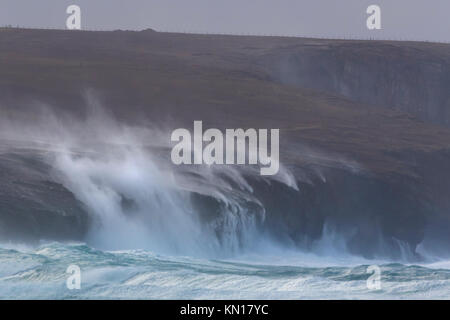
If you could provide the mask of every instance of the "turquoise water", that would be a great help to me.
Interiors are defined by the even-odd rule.
[[[282,256],[239,256],[232,260],[217,260],[159,255],[146,251],[100,251],[83,244],[71,244],[51,243],[33,247],[2,245],[0,249],[0,299],[7,299],[450,299],[450,262],[436,262],[432,264],[416,265],[377,262],[381,271],[380,290],[367,289],[367,279],[372,275],[367,272],[367,267],[375,262],[349,258],[334,258],[292,253]],[[69,290],[66,285],[66,280],[71,275],[65,272],[69,265],[78,265],[81,270],[81,290]]]

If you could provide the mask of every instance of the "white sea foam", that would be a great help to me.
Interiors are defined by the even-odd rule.
[[[214,260],[156,255],[150,252],[133,250],[116,252],[106,252],[90,248],[82,244],[68,244],[52,243],[33,248],[20,248],[20,250],[0,249],[0,269],[4,272],[0,279],[0,298],[9,298],[70,299],[77,298],[98,299],[107,298],[130,299],[154,298],[165,299],[340,299],[448,299],[450,290],[450,270],[440,270],[397,264],[388,264],[380,265],[382,271],[381,290],[369,290],[366,285],[366,280],[369,275],[366,271],[367,265],[353,265],[353,260],[346,266],[342,260],[339,266],[335,266],[333,258],[318,258],[323,266],[310,267],[298,266],[296,260],[290,260],[286,257],[278,263],[265,264],[266,257],[251,256],[252,264],[245,256],[233,261]],[[65,267],[71,264],[80,265],[82,278],[81,290],[68,290],[65,285],[66,278]],[[5,266],[12,260],[16,261],[15,268],[5,272]],[[313,261],[311,254],[303,257]]]

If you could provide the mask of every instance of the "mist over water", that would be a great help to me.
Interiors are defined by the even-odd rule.
[[[73,193],[75,197],[85,205],[93,220],[86,241],[96,247],[109,250],[144,249],[159,253],[211,257],[227,257],[260,247],[261,243],[270,241],[257,226],[265,220],[265,209],[253,192],[252,187],[246,179],[246,174],[269,182],[274,179],[282,182],[295,190],[296,186],[290,173],[283,168],[283,175],[273,178],[260,178],[257,168],[249,168],[243,174],[239,169],[222,166],[175,168],[164,159],[153,157],[150,150],[138,146],[122,145],[106,149],[100,153],[86,153],[56,152],[53,159],[54,174],[65,187]],[[208,198],[216,204],[213,217],[208,217],[208,211],[199,212],[197,203],[193,203],[193,195],[197,197]]]
[[[34,120],[24,124],[22,119],[4,119],[1,128],[3,138],[12,141],[14,145],[42,151],[44,160],[51,168],[51,177],[70,191],[90,215],[90,225],[85,241],[92,246],[106,250],[144,249],[159,253],[209,257],[228,257],[259,247],[262,242],[270,242],[256,225],[264,221],[265,209],[255,195],[246,177],[250,176],[266,182],[276,181],[296,190],[297,186],[293,175],[282,166],[278,175],[271,177],[259,177],[259,168],[230,166],[173,166],[168,156],[171,145],[169,130],[138,127],[121,124],[103,109],[93,94],[87,93],[86,98],[88,107],[86,119],[75,120],[49,112],[50,108],[40,106]],[[193,196],[214,200],[214,217],[199,213],[197,204],[193,204]]]
[[[255,187],[276,184],[294,197],[299,190],[298,182],[314,185],[314,179],[327,183],[326,173],[317,168],[311,168],[310,173],[297,170],[295,174],[282,165],[277,175],[261,177],[257,166],[212,165],[190,165],[174,166],[170,160],[170,125],[148,126],[134,126],[117,121],[101,105],[92,92],[87,91],[85,96],[87,108],[85,117],[75,118],[67,114],[55,114],[50,107],[37,104],[33,119],[2,118],[0,132],[4,141],[11,141],[4,147],[35,151],[50,168],[49,178],[62,185],[81,203],[89,218],[89,225],[84,241],[94,247],[105,250],[148,250],[156,253],[213,258],[230,258],[251,253],[269,254],[302,249],[287,238],[274,236],[267,225],[267,209],[263,203],[264,197],[272,195],[256,193]],[[321,238],[309,241],[302,250],[329,257],[352,257],[347,247],[347,241],[352,234],[335,227],[332,222],[324,222]],[[303,152],[300,156],[312,162],[323,163],[327,166],[338,166],[355,173],[362,170],[357,163],[335,156],[330,156],[304,147],[294,146]],[[414,254],[406,244],[399,240],[394,243],[401,251],[400,260],[410,261]],[[380,236],[379,247],[387,253],[391,248]]]

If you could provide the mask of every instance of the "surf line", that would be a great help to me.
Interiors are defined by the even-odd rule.
[[[189,129],[179,128],[173,131],[171,135],[171,141],[178,143],[172,148],[171,159],[175,165],[179,165],[183,164],[188,165],[199,165],[203,164],[210,165],[231,165],[235,164],[242,165],[260,165],[260,175],[274,175],[278,173],[279,169],[279,129],[270,129],[270,156],[268,145],[268,129],[255,129],[251,128],[244,131],[244,129],[226,129],[224,134],[219,129],[211,128],[203,132],[203,125],[202,121],[194,121],[193,129],[193,138]]]

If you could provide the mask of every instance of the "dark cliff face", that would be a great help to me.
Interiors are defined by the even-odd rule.
[[[450,50],[447,45],[415,43],[374,42],[349,42],[302,45],[275,51],[266,57],[273,67],[273,76],[280,82],[306,88],[316,89],[321,91],[332,92],[375,107],[379,106],[386,107],[410,113],[425,121],[450,126]]]
[[[254,194],[264,206],[266,214],[259,227],[281,241],[309,249],[331,229],[343,236],[349,251],[371,257],[381,255],[398,258],[406,248],[413,253],[424,239],[448,253],[450,222],[450,99],[450,46],[429,43],[368,42],[281,38],[185,35],[150,32],[83,32],[0,29],[0,111],[8,121],[21,123],[22,129],[42,120],[41,106],[70,123],[84,121],[88,114],[86,92],[93,92],[101,105],[121,124],[148,127],[161,126],[169,131],[182,126],[191,129],[193,120],[204,120],[204,128],[280,128],[280,162],[292,170],[299,186],[299,192],[277,183],[268,184],[249,177]],[[89,213],[73,194],[51,177],[44,163],[30,166],[16,154],[12,170],[10,150],[0,157],[0,173],[6,182],[0,186],[0,223],[4,239],[19,235],[33,239],[48,238],[82,239],[89,224]],[[220,201],[193,193],[192,198],[204,220],[220,219]],[[248,211],[258,212],[260,205],[252,204]],[[20,200],[21,192],[30,195],[25,202]]]
[[[73,194],[52,177],[53,170],[46,159],[46,152],[21,147],[17,141],[7,141],[2,140],[0,150],[0,241],[35,242],[41,240],[81,240],[88,230],[89,218],[83,204],[76,200]]]
[[[233,192],[225,195],[236,200],[240,206],[233,208],[234,214],[256,217],[256,231],[267,235],[278,243],[287,246],[295,246],[304,250],[313,250],[328,233],[333,233],[349,252],[369,258],[380,257],[394,259],[405,258],[412,260],[421,258],[417,251],[417,246],[426,240],[433,252],[448,255],[449,234],[450,226],[448,191],[450,187],[450,179],[439,170],[450,170],[447,154],[442,154],[437,161],[424,154],[417,158],[421,168],[426,168],[425,179],[432,179],[428,184],[421,179],[406,178],[390,182],[378,177],[335,167],[292,167],[293,171],[300,170],[310,174],[309,180],[296,173],[298,190],[276,181],[268,183],[257,176],[243,174],[252,190],[250,194],[237,195]],[[35,149],[13,147],[0,154],[0,173],[3,182],[0,188],[0,241],[35,242],[41,240],[74,240],[83,241],[96,220],[92,215],[91,208],[83,203],[62,183],[51,163],[51,153]],[[246,234],[245,220],[236,219],[236,225],[232,230],[224,217],[231,209],[222,198],[191,192],[190,199],[203,227],[207,230],[213,227],[219,242],[223,241],[225,246],[229,232],[236,232],[241,250],[247,249]],[[135,198],[122,198],[123,213],[132,216],[135,209]],[[424,165],[429,161],[433,163],[431,167]],[[235,184],[236,191],[241,188]]]

